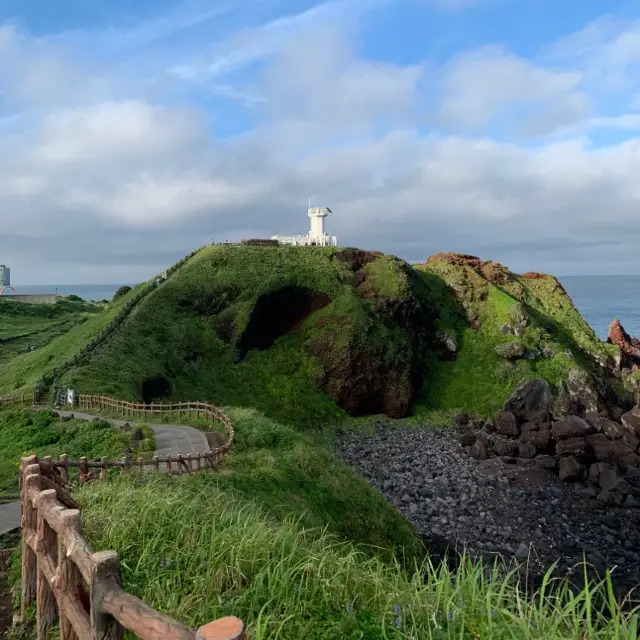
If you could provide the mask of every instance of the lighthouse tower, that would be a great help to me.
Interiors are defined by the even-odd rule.
[[[310,219],[310,226],[309,239],[311,243],[319,245],[325,245],[325,237],[324,220],[332,211],[327,207],[310,207],[308,210],[308,216]]]
[[[284,245],[305,246],[337,246],[337,237],[328,235],[325,230],[324,225],[324,219],[333,212],[327,207],[308,207],[308,216],[310,220],[310,230],[307,235],[287,236],[271,236],[271,240],[275,240],[280,244]]]

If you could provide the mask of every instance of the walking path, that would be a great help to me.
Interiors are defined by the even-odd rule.
[[[191,426],[184,425],[148,424],[154,433],[156,441],[156,447],[155,455],[160,456],[195,453],[202,453],[210,449],[206,436],[203,432]],[[0,536],[20,527],[20,502],[13,502],[0,506]],[[104,419],[117,426],[121,426],[128,422],[135,427],[135,422],[107,418],[81,412],[57,411],[62,416],[67,416],[73,414],[75,418],[86,420],[92,420],[97,417]]]

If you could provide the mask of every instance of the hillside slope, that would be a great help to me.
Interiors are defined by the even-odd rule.
[[[423,281],[407,263],[392,256],[349,249],[289,247],[276,248],[217,246],[204,249],[183,269],[141,303],[136,312],[101,351],[86,365],[71,372],[67,381],[82,392],[99,391],[122,398],[148,401],[205,399],[218,404],[251,406],[295,425],[321,424],[350,414],[385,413],[396,418],[407,414],[424,380],[436,314]]]
[[[63,380],[82,393],[96,392],[144,402],[201,399],[219,404],[252,407],[297,426],[330,424],[350,416],[384,414],[396,418],[438,410],[465,410],[487,415],[498,409],[521,380],[540,376],[557,387],[575,367],[604,379],[615,369],[616,347],[600,342],[555,277],[532,273],[518,276],[499,264],[457,254],[438,254],[415,268],[393,256],[347,248],[263,247],[211,246],[202,250],[168,281],[144,299],[105,347],[82,366],[71,371]],[[620,386],[612,377],[607,383]]]
[[[533,378],[543,378],[556,387],[565,380],[572,369],[579,369],[601,378],[622,393],[621,387],[610,375],[614,368],[617,348],[599,340],[593,330],[580,315],[567,293],[555,277],[537,273],[518,275],[497,263],[459,254],[437,254],[417,268],[429,286],[431,295],[439,310],[438,330],[447,337],[455,351],[448,359],[432,359],[429,379],[418,400],[418,411],[429,409],[459,409],[489,415],[501,406],[520,381]]]

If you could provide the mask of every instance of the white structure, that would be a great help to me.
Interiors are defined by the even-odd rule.
[[[0,265],[0,287],[11,287],[10,274],[10,268],[4,265]]]
[[[277,240],[280,244],[284,244],[298,246],[337,246],[337,237],[328,235],[325,231],[324,226],[324,220],[332,211],[327,207],[309,207],[308,212],[308,216],[310,219],[310,230],[307,235],[285,236],[272,236],[271,240]]]

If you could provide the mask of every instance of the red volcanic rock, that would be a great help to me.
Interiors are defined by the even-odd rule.
[[[494,284],[502,284],[507,282],[515,276],[502,264],[491,261],[487,261],[483,260],[478,257],[466,254],[461,254],[450,252],[440,252],[428,258],[426,264],[437,263],[443,263],[459,266],[465,266],[473,269]]]
[[[522,275],[522,278],[527,279],[544,279],[548,277],[546,274],[544,274],[537,272],[527,272]]]
[[[637,340],[628,335],[621,324],[619,319],[616,319],[610,324],[608,338],[610,342],[618,346],[622,354],[631,360],[636,364],[640,361],[640,348]]]

